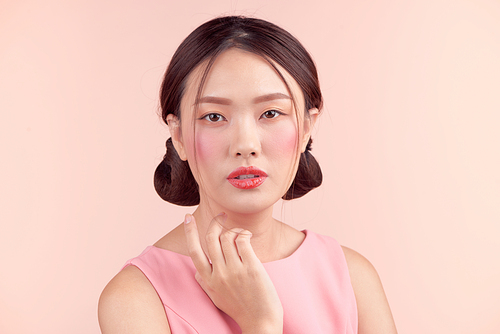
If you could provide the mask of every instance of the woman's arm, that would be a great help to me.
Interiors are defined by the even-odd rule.
[[[133,266],[128,266],[115,276],[108,284],[102,293],[99,301],[98,312],[99,323],[103,334],[125,334],[132,333],[137,334],[141,333],[156,334],[171,334],[170,329],[162,303],[155,290],[149,281],[137,267]]]
[[[382,333],[384,334],[397,333],[396,327],[392,315],[381,281],[373,265],[365,258],[360,254],[349,248],[342,246],[348,266],[350,276],[356,299],[358,314],[358,334],[375,334]]]

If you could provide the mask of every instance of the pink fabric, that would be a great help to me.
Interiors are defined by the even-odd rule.
[[[357,307],[343,251],[335,239],[305,230],[306,236],[301,246],[290,256],[281,260],[263,263],[277,290],[284,309],[284,334],[299,333],[341,333],[352,334],[357,333]],[[173,334],[196,333],[242,333],[238,325],[227,315],[215,307],[211,301],[194,279],[195,269],[190,257],[152,246],[148,246],[141,255],[128,261],[125,266],[134,265],[142,271],[156,290],[163,304]]]

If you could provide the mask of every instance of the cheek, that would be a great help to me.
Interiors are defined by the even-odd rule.
[[[268,145],[271,145],[274,153],[280,156],[287,156],[294,155],[297,150],[297,137],[298,135],[296,127],[293,125],[283,125],[285,126],[276,127],[272,133],[269,141],[268,139]]]
[[[276,145],[277,148],[281,148],[282,153],[285,154],[295,153],[297,150],[297,137],[298,135],[296,126],[286,126],[276,130],[275,136],[276,140],[275,142],[279,145]]]
[[[197,161],[202,162],[207,162],[216,157],[221,150],[222,146],[221,140],[221,136],[210,132],[198,131],[196,134],[195,144]]]

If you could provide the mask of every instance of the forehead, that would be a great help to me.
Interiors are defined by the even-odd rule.
[[[190,74],[186,83],[186,88],[183,98],[183,109],[185,110],[194,104],[197,98],[208,96],[212,96],[226,98],[237,103],[244,103],[254,99],[259,96],[278,93],[284,94],[293,98],[297,106],[302,110],[305,105],[304,98],[300,87],[287,71],[277,64],[271,61],[272,65],[267,60],[260,56],[240,49],[233,48],[225,51],[215,59],[211,67],[207,73],[205,81],[199,96],[197,96],[203,75],[207,69],[207,62],[201,64]]]

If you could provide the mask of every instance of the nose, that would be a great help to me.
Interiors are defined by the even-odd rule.
[[[232,156],[237,157],[249,158],[250,157],[258,157],[261,152],[261,144],[258,131],[257,124],[252,121],[242,121],[234,126],[232,138],[228,138],[231,142],[230,144]]]

